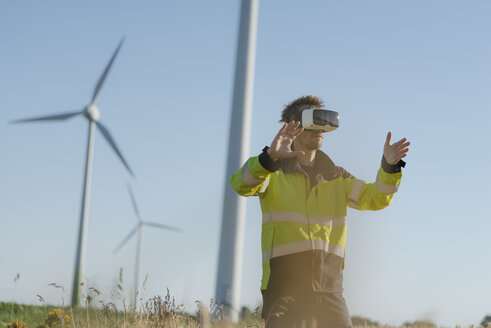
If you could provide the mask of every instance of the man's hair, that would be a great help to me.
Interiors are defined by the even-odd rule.
[[[317,96],[309,95],[305,95],[307,96],[302,96],[294,100],[285,106],[283,110],[280,122],[288,123],[292,121],[301,121],[301,113],[304,109],[313,108],[323,108],[324,104],[322,100]]]

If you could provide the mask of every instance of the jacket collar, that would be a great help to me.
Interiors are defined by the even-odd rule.
[[[334,163],[327,154],[320,150],[316,150],[315,164],[314,162],[315,171],[318,172],[317,175],[321,175],[324,179],[328,181],[333,179],[337,177],[336,165]],[[286,173],[306,173],[302,168],[300,164],[296,158],[287,158],[281,160],[281,170]]]

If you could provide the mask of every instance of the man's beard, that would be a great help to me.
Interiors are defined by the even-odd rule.
[[[302,143],[303,148],[308,151],[318,150],[320,149],[322,145],[322,141],[317,141],[313,140],[308,142]]]
[[[321,148],[322,144],[322,140],[316,141],[317,140],[312,140],[305,145],[308,150],[317,150]]]

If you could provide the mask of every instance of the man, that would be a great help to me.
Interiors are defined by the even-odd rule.
[[[266,327],[352,327],[351,319],[342,294],[347,206],[361,210],[379,210],[389,205],[401,179],[401,169],[405,164],[401,159],[406,156],[409,144],[405,138],[390,145],[391,133],[387,134],[381,166],[375,183],[367,183],[352,176],[349,172],[338,166],[321,150],[324,134],[323,130],[308,130],[301,126],[302,112],[308,109],[323,109],[323,102],[319,97],[308,95],[294,100],[283,109],[281,122],[285,122],[269,147],[265,147],[259,156],[251,157],[231,178],[232,187],[242,196],[259,196],[262,212],[262,235],[263,273],[261,289],[263,297],[263,309],[262,316],[266,322]]]

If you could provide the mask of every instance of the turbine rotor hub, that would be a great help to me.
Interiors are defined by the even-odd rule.
[[[98,109],[95,104],[88,106],[84,112],[84,116],[88,118],[89,120],[97,122],[98,121],[100,117],[100,113]]]

